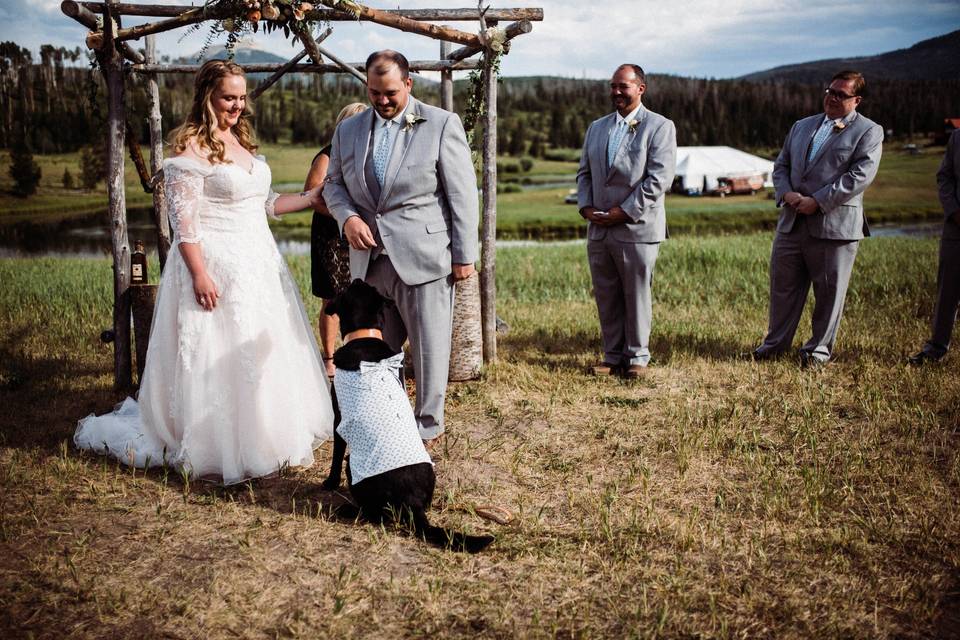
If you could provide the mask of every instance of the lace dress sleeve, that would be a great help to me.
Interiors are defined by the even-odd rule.
[[[266,215],[275,220],[280,220],[281,218],[275,211],[275,205],[276,201],[281,195],[271,189],[267,196],[265,204]]]
[[[174,232],[174,243],[199,243],[202,238],[202,228],[200,220],[200,213],[203,201],[204,179],[209,172],[198,163],[190,163],[184,158],[173,158],[164,162],[164,186],[168,203],[169,219]]]

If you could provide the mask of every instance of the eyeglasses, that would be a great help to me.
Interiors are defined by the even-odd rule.
[[[860,96],[855,95],[850,95],[840,91],[834,89],[831,87],[825,88],[825,95],[832,96],[836,98],[841,101],[846,101]]]

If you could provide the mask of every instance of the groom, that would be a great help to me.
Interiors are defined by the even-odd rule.
[[[334,133],[330,163],[323,197],[350,245],[351,275],[371,283],[383,296],[396,303],[385,312],[383,338],[397,352],[409,337],[417,383],[415,414],[422,439],[432,440],[444,432],[444,405],[451,346],[454,281],[472,276],[478,255],[478,228],[479,214],[476,179],[468,143],[458,115],[419,102],[410,95],[412,86],[407,59],[398,52],[386,50],[372,53],[366,62],[368,96],[373,108],[342,122]]]

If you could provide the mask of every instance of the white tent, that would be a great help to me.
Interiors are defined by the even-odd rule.
[[[717,188],[719,178],[747,177],[761,175],[765,186],[772,186],[772,175],[774,163],[763,158],[726,146],[697,146],[693,147],[677,147],[676,176],[680,178],[683,191],[689,193],[707,193]]]

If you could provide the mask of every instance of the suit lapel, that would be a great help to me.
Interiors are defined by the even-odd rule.
[[[605,117],[598,126],[598,132],[594,142],[594,149],[593,153],[600,158],[601,165],[604,169],[604,174],[608,175],[611,168],[608,164],[607,159],[607,150],[608,142],[612,127],[616,124],[616,114],[612,113]]]
[[[838,140],[847,133],[851,125],[857,116],[857,112],[854,111],[842,120],[845,127],[838,131],[834,129],[830,133],[819,149],[817,155],[813,158],[812,162],[809,162],[805,169],[805,173],[812,169],[821,159],[826,157],[831,147],[835,145]],[[819,123],[822,119],[818,122],[817,126],[819,129]]]
[[[802,129],[798,131],[794,149],[799,157],[799,162],[798,164],[801,168],[801,174],[805,174],[813,163],[809,161],[809,153],[813,138],[820,126],[823,120],[823,113],[816,119],[811,118],[808,122]]]
[[[403,164],[404,159],[417,130],[423,126],[423,121],[408,128],[405,121],[407,116],[411,114],[417,117],[422,117],[418,102],[411,95],[409,104],[406,110],[399,129],[385,174],[384,187],[381,192],[378,206],[383,204],[395,184],[398,173]]]
[[[374,117],[374,108],[368,108],[362,113],[357,115],[356,135],[354,137],[354,154],[355,172],[360,185],[360,192],[366,199],[369,211],[375,209],[376,204],[372,198],[365,174],[365,164],[369,148]]]

